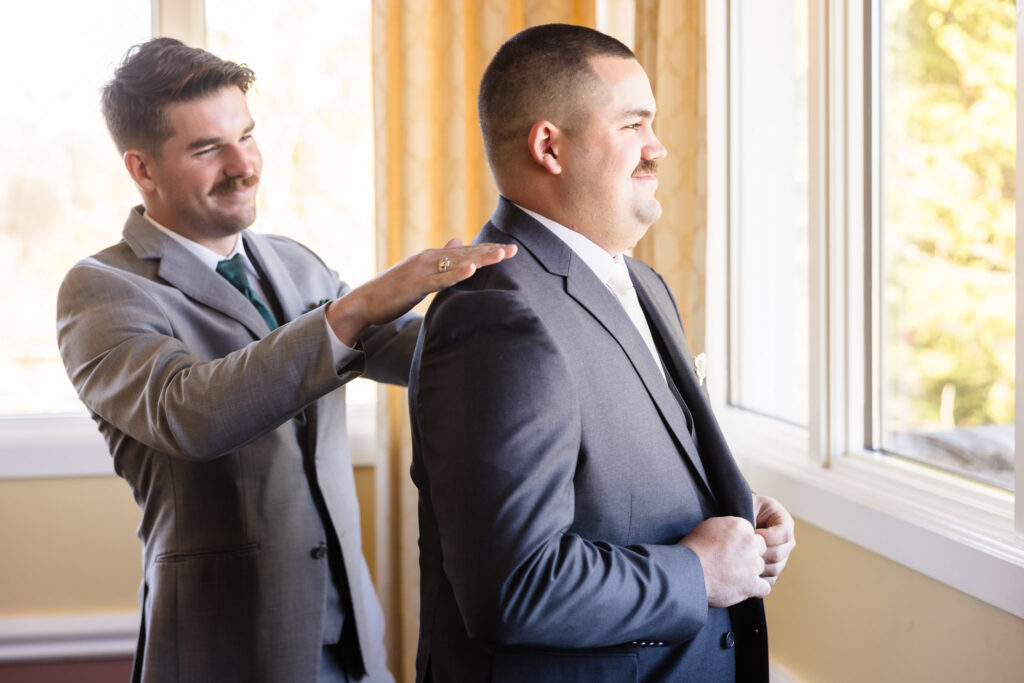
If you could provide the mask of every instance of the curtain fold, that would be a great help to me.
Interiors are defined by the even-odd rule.
[[[476,95],[480,78],[490,58],[507,37],[529,25],[557,22],[595,26],[597,0],[373,0],[373,80],[375,115],[375,196],[378,267],[384,269],[410,254],[429,247],[439,247],[452,236],[469,241],[493,211],[497,196],[483,151],[476,115]],[[397,681],[413,680],[419,616],[417,495],[409,477],[411,451],[405,390],[384,387],[379,394],[378,431],[387,456],[375,467],[377,506],[377,582],[388,628],[389,663]]]
[[[707,216],[706,57],[705,0],[636,0],[635,53],[650,78],[658,107],[655,130],[669,154],[659,163],[659,187],[657,196],[663,208],[663,215],[634,250],[635,255],[656,269],[665,279],[676,300],[691,348],[696,354],[704,350],[706,319],[705,297]]]

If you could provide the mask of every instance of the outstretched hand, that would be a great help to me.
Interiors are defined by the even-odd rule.
[[[517,246],[491,243],[463,246],[459,239],[451,239],[442,249],[428,249],[407,258],[362,285],[353,289],[329,305],[326,312],[329,323],[340,340],[351,347],[367,326],[389,322],[409,311],[428,294],[452,285],[473,275],[478,268],[492,265],[516,254]]]

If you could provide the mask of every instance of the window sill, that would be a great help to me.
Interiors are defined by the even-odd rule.
[[[11,618],[0,618],[0,662],[40,661],[79,658],[129,657],[135,653],[139,622],[139,613],[112,613],[106,614]]]
[[[83,414],[15,417],[0,417],[0,480],[109,476],[114,474],[110,455],[105,442],[92,419]],[[346,413],[352,462],[355,467],[373,466],[377,461],[380,450],[378,444],[376,408],[373,404],[350,404]]]
[[[811,460],[806,433],[729,407],[718,410],[729,442],[753,489],[779,499],[794,516],[1024,619],[1024,540],[1013,529],[1013,496],[1007,492],[964,481],[921,466],[871,454],[849,454],[835,459],[827,468]]]

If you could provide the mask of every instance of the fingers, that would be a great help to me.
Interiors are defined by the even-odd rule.
[[[447,287],[473,275],[479,268],[494,264],[511,257],[517,252],[517,246],[491,243],[463,246],[458,239],[452,239],[441,249],[427,250],[421,255],[429,274],[437,288]]]
[[[758,552],[759,556],[763,557],[767,550],[767,544],[763,536],[755,533],[753,537],[757,552]]]
[[[761,529],[779,526],[791,529],[795,526],[792,517],[784,507],[776,500],[767,496],[753,494],[753,502],[756,528]]]
[[[756,529],[755,533],[764,539],[768,547],[783,545],[788,543],[792,540],[794,535],[792,528],[782,525],[776,525]]]
[[[450,248],[462,246],[462,242],[459,238],[455,237],[449,240],[444,246],[443,248]]]
[[[760,577],[770,581],[774,586],[774,583],[781,574],[786,566],[786,562],[784,560],[783,562],[766,564],[760,575]]]
[[[786,561],[795,546],[795,542],[791,541],[786,543],[778,545],[768,546],[763,556],[766,562],[770,564],[778,563]]]

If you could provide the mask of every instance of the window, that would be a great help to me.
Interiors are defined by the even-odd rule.
[[[732,175],[733,199],[730,271],[735,275],[730,342],[736,369],[731,384],[731,401],[738,406],[806,427],[808,411],[808,272],[807,65],[806,5],[788,0],[772,0],[749,4],[734,16],[734,36],[744,48],[737,52],[736,79],[732,89],[733,102]],[[766,217],[771,217],[771,230],[766,223]]]
[[[56,294],[65,273],[78,260],[117,240],[129,208],[140,201],[111,142],[99,111],[99,92],[128,46],[148,37],[150,29],[150,4],[127,0],[99,0],[94,3],[58,0],[46,3],[19,3],[4,10],[5,19],[0,24],[0,59],[6,66],[4,74],[5,104],[0,110],[0,245],[0,316],[8,329],[0,338],[0,415],[84,412],[69,382],[56,350],[54,319]],[[117,17],[118,21],[95,21],[96,16]]]
[[[78,260],[118,240],[129,208],[141,201],[111,143],[99,110],[99,92],[128,47],[157,33],[176,35],[193,45],[203,44],[223,57],[249,63],[257,73],[256,90],[249,99],[264,160],[257,231],[290,235],[312,248],[351,285],[363,282],[375,272],[370,2],[336,4],[321,0],[259,6],[222,0],[157,0],[153,3],[116,0],[81,3],[59,0],[45,4],[20,3],[0,25],[0,56],[9,66],[5,86],[10,95],[0,113],[0,155],[9,162],[0,167],[0,284],[0,315],[15,332],[0,339],[0,476],[26,477],[110,474],[110,464],[105,445],[75,395],[55,347],[54,314],[56,293],[65,273]],[[374,459],[376,390],[373,383],[358,380],[348,385],[353,458],[363,462]],[[96,24],[96,15],[118,19]]]
[[[1013,490],[1014,354],[1015,129],[1014,0],[957,3],[885,0],[880,11],[879,63],[874,71],[880,82],[880,262],[881,327],[878,342],[881,349],[881,447],[887,452],[901,455],[1006,489]]]
[[[264,160],[255,231],[287,235],[310,247],[352,287],[366,281],[375,273],[374,177],[371,21],[371,2],[339,3],[328,0],[300,0],[288,3],[263,0],[241,4],[234,0],[205,0],[207,48],[220,57],[248,64],[256,72],[255,90],[248,99],[256,124],[255,132]],[[372,419],[375,414],[376,384],[360,378],[345,387],[350,410]]]
[[[777,0],[755,3],[708,4],[709,244],[708,349],[729,349],[728,360],[712,360],[711,372],[728,376],[729,391],[712,397],[731,445],[755,489],[776,493],[798,517],[1024,618],[1024,504],[1012,494],[1022,472],[1013,439],[1016,383],[1015,290],[1016,188],[1015,137],[1022,128],[1015,97],[1018,72],[1016,10],[1012,0]],[[807,311],[805,325],[792,309]]]

